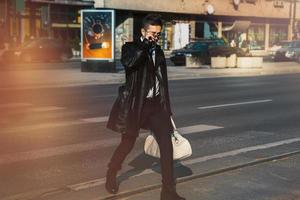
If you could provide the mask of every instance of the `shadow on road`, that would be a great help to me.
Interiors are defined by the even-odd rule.
[[[118,177],[118,182],[120,183],[124,181],[129,179],[129,178],[137,175],[148,169],[152,169],[153,171],[157,173],[161,173],[159,162],[160,164],[159,159],[146,155],[142,153],[130,162],[129,165],[133,167],[133,169],[127,171]],[[174,161],[174,177],[179,178],[189,176],[193,174],[192,170],[189,168],[181,164],[180,161]]]

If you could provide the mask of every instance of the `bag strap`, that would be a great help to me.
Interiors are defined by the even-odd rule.
[[[171,115],[170,119],[171,117],[171,120],[174,130],[177,130],[177,128]]]
[[[177,128],[173,119],[172,116],[170,117],[172,125],[174,129],[174,131],[177,130]],[[178,138],[175,136],[174,132],[170,135],[173,137],[174,137],[175,141],[178,142]]]

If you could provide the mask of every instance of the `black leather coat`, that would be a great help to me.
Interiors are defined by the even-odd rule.
[[[126,78],[125,86],[128,88],[131,100],[131,104],[127,106],[128,111],[125,117],[126,123],[119,121],[120,109],[116,103],[113,106],[109,118],[107,125],[107,128],[114,130],[123,134],[127,134],[130,136],[138,136],[140,127],[141,114],[143,106],[144,101],[148,93],[147,88],[147,81],[149,77],[153,71],[153,69],[159,80],[160,84],[160,102],[164,110],[170,115],[172,115],[170,104],[169,95],[168,85],[167,70],[166,62],[164,54],[160,46],[157,46],[155,52],[155,67],[152,58],[148,52],[143,48],[140,40],[138,40],[134,42],[129,42],[123,45],[122,50],[121,62],[125,68]]]

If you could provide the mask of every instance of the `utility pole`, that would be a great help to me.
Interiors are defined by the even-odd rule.
[[[297,0],[293,0],[293,12],[292,27],[293,39],[297,39],[296,23],[296,14],[297,4]]]
[[[47,26],[48,33],[48,37],[51,37],[52,35],[52,29],[51,14],[51,5],[49,2],[48,7],[47,15],[48,23],[48,28]]]
[[[6,23],[8,14],[8,0],[5,0],[4,3],[4,23]]]
[[[4,37],[4,41],[7,42],[9,39],[7,35],[10,35],[9,24],[10,24],[9,19],[9,5],[8,0],[5,0],[4,7],[5,5],[4,10],[4,23],[3,21],[4,25],[3,23],[5,34],[6,32],[6,36],[2,36]]]

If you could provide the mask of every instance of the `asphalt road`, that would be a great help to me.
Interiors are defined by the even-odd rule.
[[[6,200],[19,199],[104,199],[109,196],[103,188],[106,166],[112,153],[119,141],[119,135],[110,131],[105,128],[105,123],[116,94],[118,85],[91,86],[18,90],[0,90],[0,195],[0,199]],[[300,150],[300,110],[300,74],[285,75],[233,78],[216,78],[170,81],[171,101],[176,125],[190,141],[193,149],[193,156],[180,163],[176,162],[176,175],[179,179],[267,157]],[[120,192],[129,191],[140,187],[160,183],[160,177],[156,159],[152,159],[143,154],[143,143],[147,133],[143,131],[134,149],[126,161],[120,174]],[[237,192],[229,187],[225,190],[209,190],[210,186],[221,182],[222,177],[226,179],[228,172],[206,180],[197,178],[200,189],[190,194],[180,187],[188,199],[200,199],[201,195],[205,192],[205,199],[222,199],[220,194]],[[255,196],[248,194],[246,190],[241,190],[239,195],[227,195],[228,199],[236,200],[265,199],[267,187],[256,187]],[[240,170],[235,180],[239,180],[238,175],[246,177],[256,177],[268,170],[268,167],[254,166]],[[292,179],[290,190],[295,193],[295,187],[300,188],[298,179]],[[146,199],[146,192],[126,199]],[[275,196],[285,200],[284,196],[289,190],[282,192],[278,192]],[[294,163],[295,169],[299,169],[299,162],[294,158],[289,161]],[[153,196],[150,191],[148,198]]]

